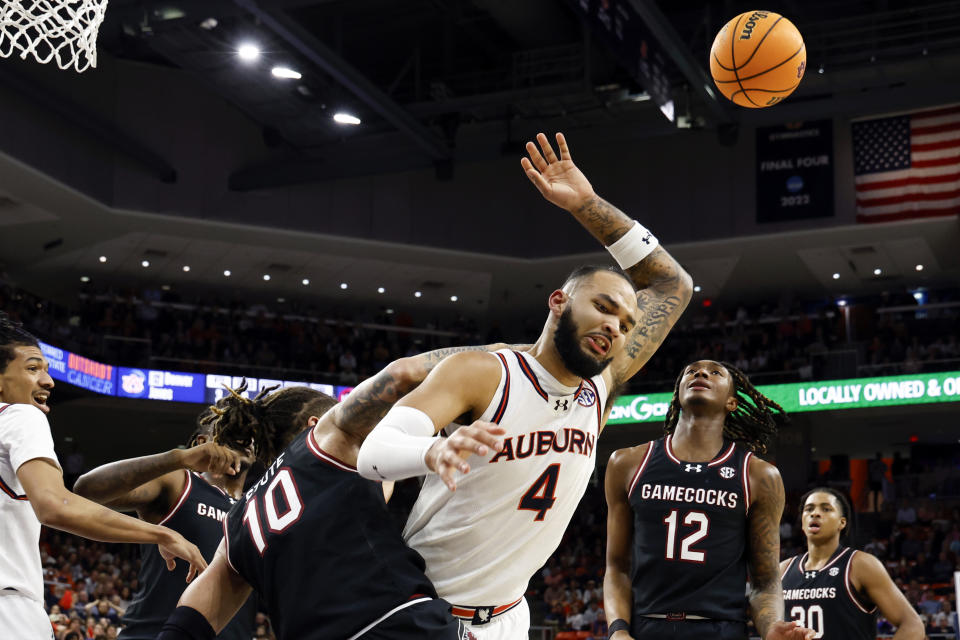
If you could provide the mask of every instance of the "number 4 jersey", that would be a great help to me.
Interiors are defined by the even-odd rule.
[[[497,423],[506,430],[503,450],[482,458],[471,456],[469,473],[457,477],[457,490],[451,493],[436,474],[427,477],[403,533],[409,544],[424,557],[429,577],[443,597],[456,607],[506,606],[522,598],[532,574],[543,566],[559,543],[595,469],[596,442],[607,391],[601,376],[583,380],[572,388],[561,384],[531,356],[509,350],[494,352],[503,367],[499,386],[481,420]]]
[[[672,450],[671,435],[651,443],[631,482],[628,495],[634,514],[632,584],[633,616],[699,616],[717,620],[746,621],[746,596],[747,570],[746,552],[747,534],[747,513],[750,496],[748,469],[752,454],[742,444],[726,441],[713,461],[692,463],[679,460]]]
[[[423,560],[403,542],[388,513],[380,484],[360,477],[354,467],[340,461],[321,450],[310,429],[296,437],[259,480],[232,509],[225,520],[226,552],[231,566],[259,593],[266,603],[279,640],[324,640],[349,638],[391,613],[436,596],[433,588],[423,574]]]
[[[877,608],[856,592],[850,579],[852,560],[858,551],[840,545],[826,565],[817,570],[808,569],[806,565],[808,554],[791,558],[782,577],[785,611],[787,618],[815,631],[815,638],[826,640],[873,640],[877,632]]]

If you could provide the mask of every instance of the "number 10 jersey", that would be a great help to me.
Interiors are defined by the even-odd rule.
[[[748,469],[752,454],[742,444],[726,441],[713,461],[692,463],[679,460],[672,450],[670,435],[650,443],[646,455],[632,478],[628,496],[634,514],[632,580],[633,616],[684,614],[719,620],[745,621],[747,610],[746,588],[747,576],[747,513],[750,497]]]

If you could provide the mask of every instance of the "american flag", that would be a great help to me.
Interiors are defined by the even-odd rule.
[[[853,122],[852,129],[857,208],[857,221],[862,222],[881,222],[911,218],[960,214],[960,105],[901,115]]]

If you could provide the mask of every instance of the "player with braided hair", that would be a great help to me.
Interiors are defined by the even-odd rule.
[[[265,475],[246,492],[224,521],[225,538],[204,577],[187,590],[156,640],[209,640],[226,625],[253,589],[260,594],[280,640],[412,639],[467,640],[472,637],[451,614],[449,604],[439,598],[423,570],[423,559],[407,546],[390,520],[380,483],[362,478],[355,470],[361,442],[395,402],[423,380],[434,366],[451,354],[471,350],[495,351],[507,345],[449,348],[398,360],[354,389],[342,403],[305,386],[263,391],[254,398],[244,397],[243,388],[231,391],[214,409],[213,436],[218,443],[234,448],[252,447],[257,459],[267,467]],[[495,429],[464,432],[460,444],[474,453],[489,450],[501,432]]]
[[[729,372],[737,399],[737,408],[726,417],[723,426],[723,434],[729,440],[741,442],[757,455],[766,453],[771,441],[776,434],[779,424],[786,421],[786,414],[780,405],[765,396],[755,387],[741,370],[725,362],[720,363]],[[665,435],[673,434],[680,419],[681,411],[679,389],[685,374],[681,374],[676,381],[673,395],[665,421]]]
[[[754,456],[767,451],[784,410],[760,393],[736,367],[705,359],[685,366],[676,383],[662,439],[614,452],[607,467],[605,485],[608,508],[607,563],[604,584],[604,599],[611,640],[674,638],[680,640],[699,638],[742,639],[747,638],[747,606],[762,640],[796,640],[813,637],[814,631],[785,620],[779,570],[779,526],[784,504],[784,490],[780,474],[774,466]],[[745,598],[749,566],[752,591]]]
[[[0,627],[6,636],[12,633],[24,640],[47,640],[53,637],[51,626],[43,607],[43,579],[40,562],[39,541],[41,524],[92,539],[107,542],[135,542],[158,545],[162,563],[169,569],[175,569],[175,558],[183,558],[191,564],[189,570],[182,573],[188,581],[207,565],[199,549],[171,529],[119,514],[69,491],[65,486],[46,415],[50,410],[48,401],[54,387],[39,341],[0,311],[0,520],[4,533],[4,550],[0,557]]]
[[[815,630],[816,638],[824,640],[871,640],[877,636],[877,611],[898,628],[894,638],[898,640],[921,640],[925,635],[922,621],[876,557],[841,544],[842,540],[850,538],[853,512],[846,497],[834,488],[818,487],[807,492],[801,499],[801,527],[807,539],[807,553],[782,561],[781,570],[785,609],[788,617]]]

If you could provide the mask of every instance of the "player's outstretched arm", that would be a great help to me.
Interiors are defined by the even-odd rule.
[[[883,564],[871,554],[860,551],[853,556],[851,571],[851,581],[858,592],[865,593],[871,602],[876,603],[881,615],[898,628],[893,640],[923,640],[925,633],[923,622],[904,595],[891,579]]]
[[[573,162],[566,140],[562,133],[556,133],[559,158],[544,133],[536,136],[540,149],[532,141],[525,144],[529,157],[521,160],[522,167],[530,180],[547,200],[571,213],[586,229],[612,253],[636,286],[639,315],[636,325],[628,336],[624,352],[614,360],[609,370],[614,389],[629,380],[649,359],[663,341],[688,304],[693,292],[692,279],[674,258],[661,246],[653,235],[624,213],[598,196],[585,176]]]
[[[633,515],[627,491],[631,473],[637,467],[632,462],[636,456],[632,452],[641,450],[641,457],[646,453],[647,444],[633,449],[616,450],[611,456],[605,473],[605,492],[608,509],[606,556],[606,565],[603,584],[604,608],[609,625],[620,619],[629,624],[632,614],[632,588],[630,575],[633,527]],[[631,640],[629,629],[615,630],[608,636],[612,640]]]
[[[74,493],[119,511],[136,511],[145,520],[155,522],[162,518],[182,493],[186,480],[183,469],[232,476],[239,472],[241,461],[241,453],[227,447],[210,442],[187,449],[176,449],[163,453],[118,461],[102,465],[81,476],[74,485]]]
[[[419,385],[438,364],[454,354],[472,351],[491,352],[508,347],[523,351],[530,345],[510,345],[498,343],[489,345],[443,348],[393,361],[382,370],[356,387],[345,399],[326,414],[323,419],[330,419],[335,426],[360,444],[396,402]]]
[[[60,470],[53,462],[43,458],[36,458],[23,463],[17,470],[17,475],[40,522],[48,526],[97,541],[157,544],[170,570],[175,566],[174,557],[190,562],[187,581],[191,581],[196,574],[206,568],[206,563],[197,547],[173,530],[118,513],[69,491],[64,485]]]
[[[751,591],[749,595],[749,607],[754,624],[763,640],[795,640],[812,639],[816,632],[784,620],[784,610],[779,559],[780,547],[779,527],[784,505],[784,489],[780,474],[776,467],[754,457],[750,462],[749,481],[754,497],[748,508],[748,562],[751,581]]]
[[[212,638],[226,627],[251,595],[252,588],[244,579],[231,568],[226,558],[224,546],[222,541],[213,560],[206,571],[184,591],[178,602],[177,608],[166,622],[157,640],[197,640],[201,638]]]
[[[362,476],[376,480],[398,480],[434,471],[440,475],[451,490],[455,489],[454,472],[468,473],[469,467],[465,460],[472,454],[483,455],[502,446],[499,437],[505,432],[496,425],[477,422],[460,428],[448,438],[433,438],[437,432],[463,415],[478,417],[490,402],[500,382],[501,365],[493,355],[477,351],[469,351],[450,356],[433,369],[419,386],[403,398],[383,418],[364,441],[359,453],[357,467]]]

